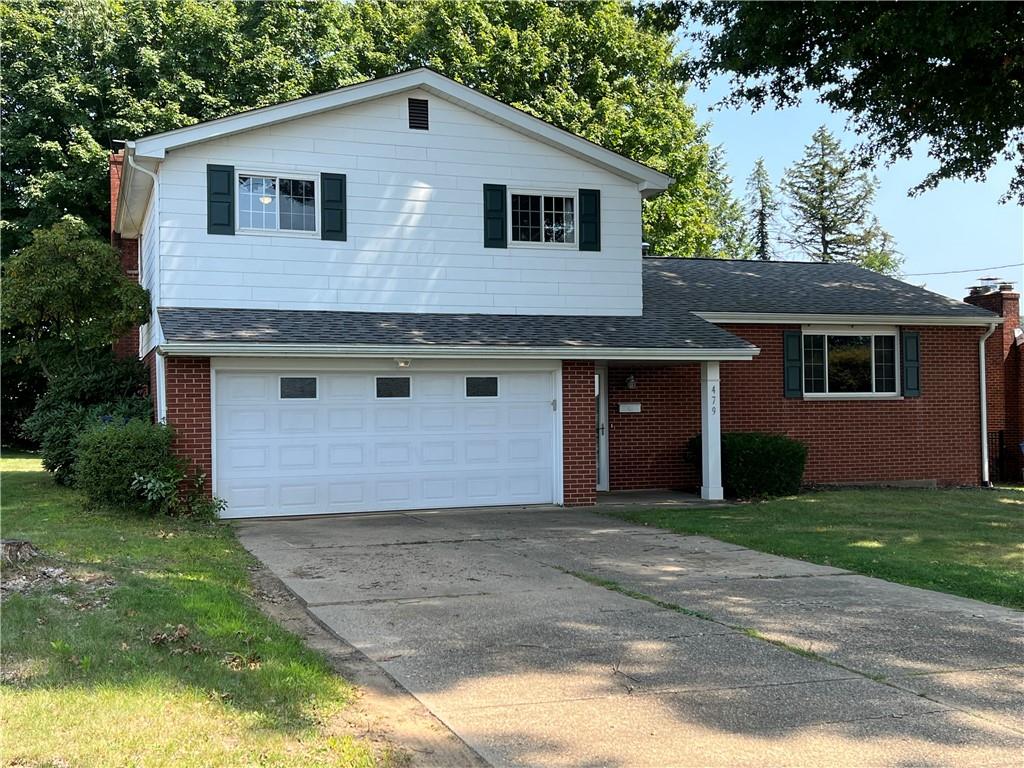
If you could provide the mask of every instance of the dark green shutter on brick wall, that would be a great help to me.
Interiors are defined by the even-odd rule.
[[[919,332],[904,331],[901,335],[902,365],[902,393],[904,397],[917,397],[921,395],[921,382],[920,371],[921,359],[920,336]]]
[[[346,174],[321,173],[321,240],[347,241],[347,225]]]
[[[579,251],[601,251],[600,190],[588,189],[580,189],[578,193],[579,207]]]
[[[483,184],[483,211],[484,247],[493,248],[507,248],[507,214],[506,210],[507,192],[506,186],[493,184]]]
[[[217,165],[207,165],[207,228],[208,234],[217,235],[234,235],[234,170],[233,166]]]
[[[800,398],[803,394],[802,384],[803,380],[802,359],[802,333],[798,331],[784,331],[784,393],[786,398]]]

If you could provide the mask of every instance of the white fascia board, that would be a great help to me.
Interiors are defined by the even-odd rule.
[[[942,326],[987,326],[993,323],[1001,324],[1004,319],[994,315],[990,317],[967,316],[963,317],[942,316],[888,315],[816,314],[782,313],[696,312],[692,313],[711,323],[770,324],[784,324],[863,325]]]
[[[348,86],[332,91],[254,110],[139,139],[134,143],[137,156],[162,160],[167,151],[360,103],[412,89],[421,88],[509,127],[636,182],[644,197],[651,197],[665,190],[674,181],[671,177],[552,125],[428,69],[417,69],[411,71]]]
[[[761,351],[757,348],[735,348],[698,350],[582,347],[569,348],[559,347],[481,347],[469,349],[456,346],[438,346],[434,347],[393,345],[389,346],[359,345],[260,343],[244,342],[163,342],[159,348],[160,353],[170,356],[225,357],[363,357],[425,359],[448,358],[475,359],[591,359],[633,361],[666,361],[750,360]]]

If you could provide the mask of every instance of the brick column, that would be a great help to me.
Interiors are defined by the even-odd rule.
[[[1012,290],[1012,286],[1006,285],[997,290],[971,294],[963,300],[998,314],[1004,321],[986,342],[986,368],[988,415],[988,427],[990,431],[1003,431],[1006,449],[1000,461],[995,457],[990,457],[990,463],[997,465],[1004,480],[1014,481],[1021,479],[1021,470],[1024,465],[1018,445],[1024,438],[1024,400],[1020,388],[1022,348],[1016,344],[1015,330],[1020,327],[1020,294]]]
[[[588,506],[596,503],[597,463],[595,395],[595,367],[593,361],[562,361],[563,484],[563,498],[565,506]]]
[[[189,358],[167,357],[165,367],[167,423],[174,428],[175,434],[173,446],[175,453],[191,462],[194,470],[206,475],[206,494],[210,496],[212,484],[211,379],[209,358]]]
[[[114,227],[124,162],[124,152],[110,154],[109,163],[110,197],[110,244],[120,253],[120,262],[123,272],[131,279],[139,281],[139,239],[125,239],[115,232]],[[139,352],[139,328],[135,327],[126,334],[114,342],[113,348],[116,355],[121,358],[137,357]]]

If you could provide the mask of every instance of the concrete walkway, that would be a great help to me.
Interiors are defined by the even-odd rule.
[[[1020,766],[1024,739],[1024,613],[764,554],[702,537],[681,537],[582,511],[479,510],[247,522],[238,525],[240,540],[293,590],[320,621],[375,660],[476,751],[494,765],[681,766]]]

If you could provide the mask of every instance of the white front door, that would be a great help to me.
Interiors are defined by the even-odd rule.
[[[597,491],[609,491],[608,422],[607,368],[597,367],[595,373],[595,406],[596,428]]]
[[[325,370],[217,371],[215,378],[215,493],[227,501],[226,518],[538,503],[554,502],[554,373],[549,371],[411,371],[392,368],[360,371]]]

